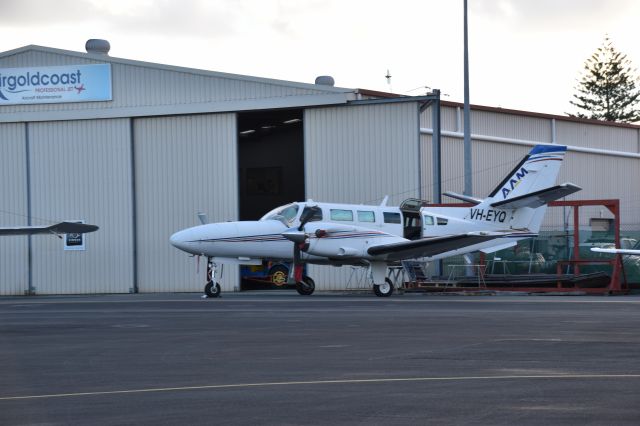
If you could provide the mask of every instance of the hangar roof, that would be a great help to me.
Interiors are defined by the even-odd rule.
[[[521,110],[475,104],[471,104],[470,108],[475,111],[483,111],[521,116],[560,120],[570,122],[607,126],[640,129],[640,124],[627,123],[606,121],[593,119],[582,118],[565,115],[552,114]],[[363,96],[370,96],[378,98],[396,98],[402,96],[398,94],[362,89],[358,89],[358,93]],[[463,103],[444,100],[441,100],[441,105],[445,107],[461,108],[465,105]]]
[[[343,104],[358,97],[356,89],[343,88],[195,69],[112,57],[104,54],[78,52],[34,45],[30,45],[0,53],[0,68],[11,68],[111,63],[113,100],[100,102],[81,102],[52,104],[0,105],[0,121],[31,121],[65,119],[103,118],[249,110]]]

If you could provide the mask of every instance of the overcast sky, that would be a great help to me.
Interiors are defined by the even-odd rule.
[[[111,42],[111,56],[218,71],[312,83],[317,75],[333,75],[337,86],[378,90],[414,95],[425,94],[425,86],[439,88],[451,101],[463,101],[463,0],[128,0],[0,0],[0,52],[32,44],[83,52],[88,38],[104,38]],[[469,0],[470,92],[471,103],[555,114],[575,112],[569,101],[585,61],[602,43],[608,33],[616,48],[626,54],[635,67],[640,67],[640,0]],[[390,86],[385,78],[388,69],[392,77]]]

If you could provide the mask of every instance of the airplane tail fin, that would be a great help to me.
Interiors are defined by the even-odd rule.
[[[555,185],[567,147],[560,145],[538,145],[533,147],[529,153],[518,164],[494,189],[478,206],[478,208],[512,210],[509,226],[514,229],[527,229],[532,232],[538,232],[544,216],[548,202],[553,201],[580,190],[581,188],[570,183]]]

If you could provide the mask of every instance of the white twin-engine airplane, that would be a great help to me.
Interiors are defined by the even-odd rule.
[[[395,288],[387,275],[388,267],[402,260],[417,259],[428,261],[478,251],[489,253],[514,246],[518,240],[537,235],[548,203],[580,190],[578,186],[568,183],[554,186],[567,146],[551,145],[538,145],[503,179],[487,198],[483,200],[452,193],[447,195],[475,205],[471,207],[424,207],[420,200],[410,199],[398,207],[386,206],[386,200],[380,205],[367,205],[324,203],[312,201],[294,203],[276,208],[257,221],[244,221],[204,224],[177,232],[169,238],[172,245],[190,254],[208,256],[205,292],[210,298],[220,295],[220,285],[215,281],[216,263],[260,264],[264,261],[293,262],[289,278],[301,295],[311,295],[316,285],[311,278],[303,275],[303,264],[353,265],[368,267],[375,294],[379,296],[390,296]]]

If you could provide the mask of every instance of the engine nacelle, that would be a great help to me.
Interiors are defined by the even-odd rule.
[[[359,256],[361,253],[361,251],[351,247],[339,247],[337,256],[339,257],[343,257],[348,256],[346,257]]]
[[[343,241],[336,241],[336,240],[317,238],[319,239],[312,239],[306,253],[313,255],[331,258],[341,258],[363,256],[365,248],[365,242],[362,243],[362,247],[358,248],[351,246],[345,246]]]
[[[357,258],[368,259],[372,257],[366,252],[372,245],[383,244],[389,244],[407,240],[401,237],[386,233],[380,230],[352,225],[347,226],[330,223],[313,222],[305,225],[305,232],[309,240],[309,246],[304,250],[307,254],[332,259],[342,259]]]

